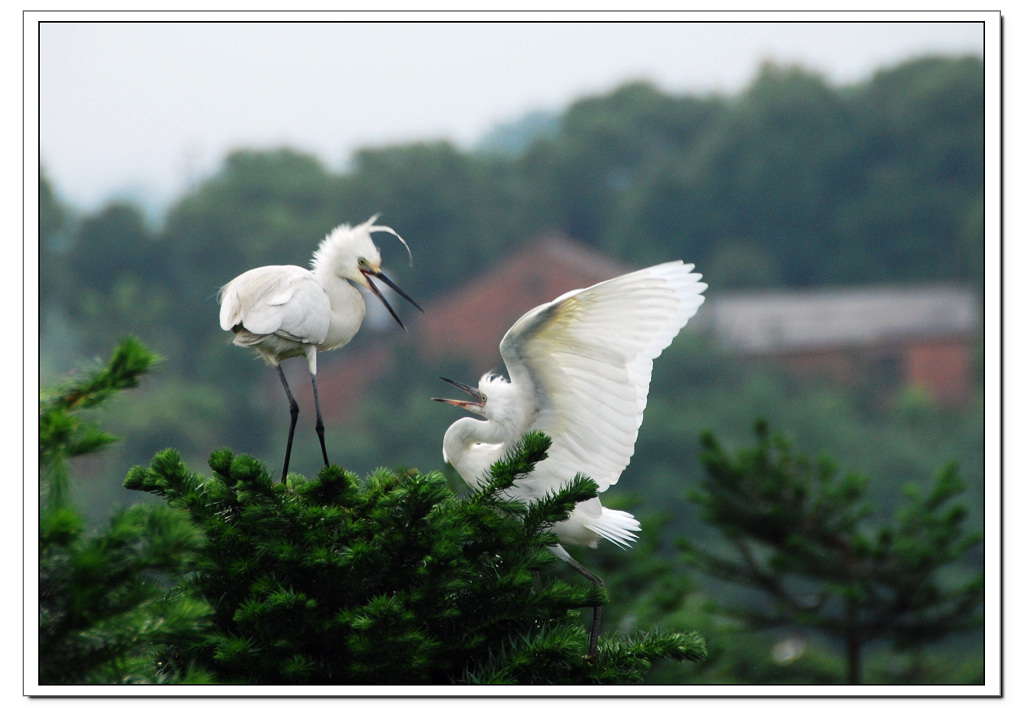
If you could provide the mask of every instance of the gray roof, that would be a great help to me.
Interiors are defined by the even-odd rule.
[[[910,339],[971,336],[977,329],[980,317],[978,299],[972,290],[961,286],[894,287],[869,287],[716,294],[709,290],[705,304],[695,318],[694,326],[709,331],[724,346],[746,353],[770,353],[834,348],[841,346],[893,343]]]

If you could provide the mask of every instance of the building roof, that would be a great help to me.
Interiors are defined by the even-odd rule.
[[[692,325],[709,331],[722,345],[744,353],[771,353],[835,348],[845,346],[888,343],[924,338],[969,336],[977,330],[980,312],[976,296],[969,288],[956,286],[923,286],[919,287],[863,287],[720,294],[709,292],[705,303]]]

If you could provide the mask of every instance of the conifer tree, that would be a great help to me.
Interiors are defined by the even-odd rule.
[[[136,387],[140,376],[149,371],[158,363],[159,358],[135,338],[126,337],[116,346],[108,363],[81,377],[69,380],[63,385],[40,391],[39,458],[41,474],[40,488],[44,503],[52,510],[67,505],[69,486],[68,461],[75,457],[99,451],[118,440],[82,415],[85,410],[94,408],[107,401],[118,392]]]
[[[450,492],[441,473],[375,471],[363,482],[336,465],[322,469],[314,480],[290,473],[282,483],[274,483],[263,463],[222,449],[210,457],[211,477],[190,473],[173,449],[158,454],[149,468],[135,467],[125,481],[126,487],[156,493],[189,516],[208,538],[199,568],[185,584],[186,591],[212,605],[214,629],[200,640],[182,641],[162,657],[171,666],[199,665],[219,682],[274,684],[640,683],[654,659],[698,660],[704,656],[703,640],[695,634],[646,633],[625,637],[603,637],[597,656],[588,657],[582,610],[606,601],[606,593],[590,584],[569,583],[544,574],[555,558],[546,548],[557,539],[543,528],[568,515],[575,503],[596,495],[596,483],[581,476],[556,494],[529,506],[506,499],[501,493],[545,456],[550,439],[533,433],[492,468],[492,479],[483,491],[461,499]]]
[[[157,669],[156,646],[197,636],[210,609],[201,601],[168,590],[189,568],[203,537],[180,513],[159,505],[140,505],[117,511],[103,530],[90,533],[82,516],[71,504],[68,459],[97,451],[116,440],[82,414],[106,402],[120,391],[137,385],[138,377],[150,369],[158,358],[132,337],[120,342],[107,364],[59,388],[40,393],[39,640],[38,683],[44,684],[168,682],[177,676]],[[188,681],[203,680],[200,674],[191,672]]]
[[[965,490],[955,463],[940,470],[930,490],[908,484],[904,503],[889,524],[877,520],[865,499],[868,478],[853,473],[839,478],[836,464],[825,456],[816,463],[794,452],[787,437],[772,434],[764,421],[756,423],[757,445],[730,455],[710,433],[703,435],[705,478],[691,497],[700,507],[705,520],[717,527],[732,550],[729,555],[682,541],[690,560],[703,571],[718,578],[754,589],[769,599],[764,611],[748,607],[730,611],[754,630],[796,625],[816,631],[845,646],[846,683],[863,682],[863,651],[872,642],[889,642],[898,649],[915,648],[982,624],[978,609],[983,597],[983,574],[951,579],[948,569],[981,541],[980,535],[965,531],[966,508],[953,500]]]

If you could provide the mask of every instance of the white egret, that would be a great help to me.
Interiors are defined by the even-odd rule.
[[[293,357],[305,356],[311,377],[316,411],[316,426],[325,465],[329,465],[316,382],[318,352],[339,348],[348,343],[358,331],[366,313],[365,303],[360,292],[350,281],[368,288],[384,305],[404,330],[406,326],[371,279],[377,277],[422,312],[420,306],[380,270],[381,256],[371,237],[373,232],[385,232],[397,237],[411,254],[405,240],[389,227],[373,224],[378,214],[358,226],[340,225],[327,235],[313,255],[310,270],[295,265],[272,265],[249,270],[224,285],[219,292],[221,328],[234,333],[233,344],[254,349],[277,370],[289,402],[291,418],[281,480],[287,476],[294,432],[299,409],[280,365],[281,361]]]
[[[487,479],[490,465],[503,456],[529,430],[540,430],[552,438],[548,456],[507,492],[514,498],[529,503],[564,486],[579,472],[592,478],[602,493],[615,483],[630,461],[647,402],[653,362],[702,304],[706,287],[691,265],[677,260],[634,272],[579,290],[571,291],[526,313],[507,331],[499,346],[510,379],[489,372],[482,377],[477,388],[441,378],[471,395],[469,400],[434,399],[466,409],[484,420],[467,417],[453,423],[443,437],[443,456],[472,488],[479,490]],[[628,512],[607,509],[597,497],[578,504],[568,518],[550,527],[560,541],[551,550],[598,586],[605,583],[569,555],[562,544],[596,547],[601,537],[627,549],[641,524]],[[600,606],[595,606],[588,655],[595,654],[600,622]]]

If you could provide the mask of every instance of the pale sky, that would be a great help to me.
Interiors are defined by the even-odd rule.
[[[93,209],[114,195],[171,200],[191,182],[211,173],[231,148],[288,146],[317,155],[331,169],[340,169],[357,147],[448,138],[467,148],[496,125],[511,122],[534,110],[560,110],[581,96],[608,92],[625,81],[644,78],[673,93],[736,93],[750,82],[761,62],[798,63],[840,84],[863,80],[875,70],[924,53],[983,55],[983,24],[976,22],[879,22],[885,15],[868,15],[874,22],[739,22],[717,23],[670,22],[590,23],[518,22],[282,23],[44,22],[39,30],[39,126],[42,164],[62,199],[81,209]]]

